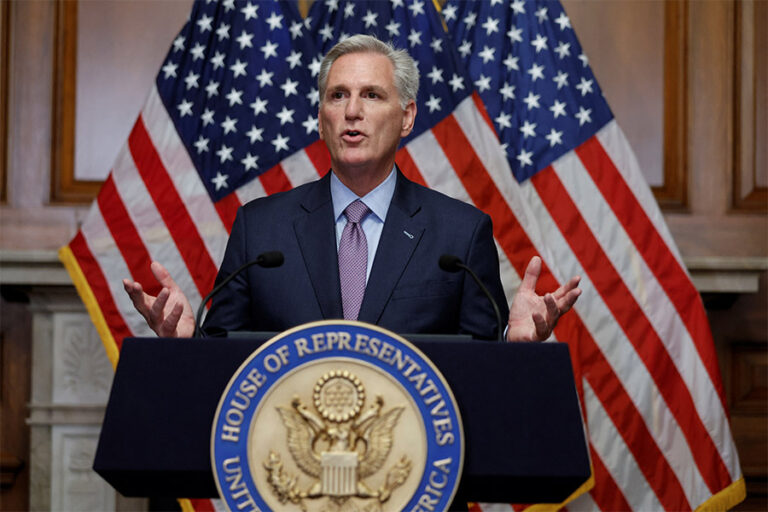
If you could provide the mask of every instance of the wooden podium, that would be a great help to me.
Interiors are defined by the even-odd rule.
[[[502,343],[478,341],[419,341],[414,343],[440,370],[455,395],[463,421],[465,437],[465,463],[456,501],[527,503],[560,503],[590,477],[590,465],[584,430],[567,345],[558,343]],[[218,497],[209,459],[211,427],[220,396],[240,364],[264,341],[255,338],[181,339],[125,339],[108,404],[93,469],[125,496],[209,498]]]

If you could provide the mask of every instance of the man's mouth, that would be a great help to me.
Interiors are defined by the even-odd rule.
[[[343,132],[343,135],[342,135],[344,139],[356,141],[363,137],[363,133],[359,131],[355,130],[348,130]]]

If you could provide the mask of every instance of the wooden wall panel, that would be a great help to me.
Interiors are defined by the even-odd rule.
[[[9,64],[8,60],[10,55],[9,50],[10,38],[9,34],[10,26],[10,14],[11,4],[8,2],[0,2],[0,203],[6,202],[7,186],[7,158],[8,122],[8,74]]]

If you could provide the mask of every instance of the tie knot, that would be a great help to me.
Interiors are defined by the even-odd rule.
[[[344,213],[350,223],[359,223],[370,211],[366,204],[359,200],[355,200],[355,201],[348,205],[344,212]]]

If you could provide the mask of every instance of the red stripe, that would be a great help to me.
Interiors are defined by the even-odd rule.
[[[231,193],[213,204],[214,205],[228,233],[230,233],[235,219],[238,208],[242,205],[236,193]]]
[[[596,137],[592,137],[575,150],[593,180],[638,250],[674,305],[677,312],[685,324],[701,358],[719,395],[723,409],[727,409],[718,363],[706,314],[698,292],[682,267],[653,225],[645,211]]]
[[[490,214],[494,222],[494,235],[519,275],[523,274],[527,263],[536,251],[526,234],[493,182],[454,118],[450,116],[432,129],[436,138],[476,206]],[[590,381],[598,396],[605,398],[606,406],[614,408],[606,412],[613,418],[625,418],[624,424],[633,438],[633,443],[627,443],[636,459],[643,461],[649,483],[655,488],[676,489],[684,501],[681,487],[670,467],[645,427],[643,418],[629,399],[618,401],[609,400],[604,395],[614,394],[619,390],[626,396],[620,381],[604,359],[584,362],[581,355],[573,361],[579,361],[580,367],[573,369],[577,375],[582,373],[589,377],[593,364],[601,365],[603,373],[611,376],[610,380],[601,385]],[[561,319],[556,330],[557,339],[569,340],[569,344],[575,344],[580,355],[584,347],[597,346],[575,311]],[[538,292],[555,290],[559,285],[545,263],[537,286]],[[645,454],[657,454],[654,460],[644,460]],[[677,506],[677,510],[691,507]]]
[[[594,476],[596,484],[590,494],[601,510],[606,511],[628,511],[633,510],[624,495],[607,469],[602,460],[597,453],[590,442],[590,450]],[[596,483],[599,482],[599,487]]]
[[[406,146],[402,147],[396,154],[396,164],[398,167],[408,179],[424,186],[428,186],[423,176],[419,170]]]
[[[190,504],[195,511],[196,512],[215,512],[215,508],[212,503],[210,499],[189,499]]]
[[[331,164],[330,157],[326,144],[322,140],[318,140],[303,149],[320,176],[324,176],[330,168]]]
[[[79,231],[70,243],[69,246],[81,269],[87,282],[91,289],[119,351],[124,338],[134,335],[126,324],[115,303],[103,271],[91,252],[81,231]]]
[[[135,124],[128,141],[133,160],[147,188],[197,287],[199,292],[203,297],[211,289],[217,270],[188,212],[173,183],[168,175],[144,125],[141,115]]]
[[[111,173],[98,194],[97,201],[101,214],[134,280],[141,283],[147,294],[157,295],[162,288],[155,278],[150,269],[151,258],[135,226],[132,221],[116,188]]]
[[[293,186],[279,163],[267,171],[262,174],[259,178],[267,195],[290,190]]]
[[[532,182],[561,232],[599,293],[643,361],[687,439],[693,456],[710,490],[714,494],[730,484],[730,476],[716,448],[696,410],[690,393],[661,340],[597,241],[551,166],[533,176]]]
[[[482,100],[477,91],[474,91],[472,95],[472,99],[477,109],[486,123],[495,134],[495,127],[490,117]]]

